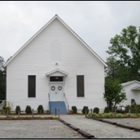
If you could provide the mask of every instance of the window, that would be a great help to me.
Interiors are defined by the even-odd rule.
[[[28,76],[28,97],[36,97],[36,76],[35,76],[31,75],[33,76]]]
[[[57,81],[58,82],[62,82],[63,81],[63,77],[57,76],[53,77],[50,77],[50,82],[53,82]]]
[[[82,75],[78,75],[77,78],[77,97],[84,97],[84,76]]]

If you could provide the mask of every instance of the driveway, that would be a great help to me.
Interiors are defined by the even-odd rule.
[[[62,123],[60,121],[56,120],[0,120],[0,138],[84,138],[80,134],[75,131]]]
[[[98,138],[140,138],[140,132],[139,132],[132,130],[127,129],[116,126],[102,122],[101,122],[94,120],[85,118],[85,116],[83,115],[61,115],[60,118],[73,125],[93,135]],[[134,125],[133,121],[134,123],[134,120],[136,125],[137,123],[137,126],[140,126],[140,119],[127,119],[127,121],[129,121],[129,124]],[[124,124],[128,122],[122,120],[123,119],[118,119],[121,123],[125,122],[124,123]],[[115,121],[117,121],[117,119],[116,119]],[[115,120],[111,120],[113,121]]]
[[[0,138],[84,138],[83,136],[61,122],[57,120],[0,120]],[[61,115],[60,118],[73,125],[87,132],[93,135],[97,138],[140,138],[140,132],[136,132],[136,131],[123,128],[113,125],[98,121],[90,119],[86,119],[84,115]],[[106,120],[117,122],[126,125],[126,124],[130,126],[137,127],[139,128],[140,124],[140,119],[108,119]]]

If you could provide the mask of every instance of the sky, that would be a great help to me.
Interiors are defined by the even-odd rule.
[[[0,56],[4,57],[5,62],[10,57],[14,55],[26,42],[56,14],[81,38],[105,61],[108,56],[106,52],[111,44],[110,43],[110,39],[116,35],[121,33],[122,29],[126,28],[131,25],[136,26],[138,30],[140,26],[140,1],[124,1],[126,2],[112,1],[113,2],[105,1],[100,2],[98,1],[67,1],[32,1],[17,1],[19,2],[13,1],[0,1]]]

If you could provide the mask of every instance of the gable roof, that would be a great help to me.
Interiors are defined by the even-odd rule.
[[[85,47],[99,60],[106,68],[107,66],[107,65],[101,57],[96,53],[82,40],[69,26],[56,14],[51,20],[47,23],[36,33],[20,48],[11,58],[12,59],[8,59],[10,60],[8,61],[4,64],[4,68],[5,67],[19,54],[31,41],[35,39],[35,37],[39,35],[44,29],[56,19],[57,19],[72,33]]]
[[[136,83],[140,84],[140,82],[136,80],[131,81],[120,84],[124,87],[130,85],[134,83]]]
[[[64,75],[64,76],[68,76],[68,73],[62,70],[57,68],[58,69],[55,69],[47,73],[46,72],[46,76],[49,76],[57,72],[58,72]]]

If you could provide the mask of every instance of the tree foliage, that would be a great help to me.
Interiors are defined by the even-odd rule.
[[[111,46],[109,47],[108,48],[107,52],[109,55],[108,59],[107,57],[107,62],[108,66],[106,70],[107,76],[111,78],[113,79],[111,80],[115,80],[117,79],[122,83],[127,81],[136,80],[140,81],[140,75],[138,72],[138,71],[140,68],[140,34],[136,28],[136,27],[131,25],[131,26],[128,27],[123,29],[120,35],[115,35],[115,37],[113,38],[111,38],[110,42]]]
[[[0,57],[0,69],[1,71],[5,69],[3,67],[4,61],[4,59],[1,55]]]
[[[115,108],[117,104],[121,103],[122,101],[126,100],[126,95],[124,91],[123,93],[123,88],[121,84],[120,84],[118,80],[113,81],[112,79],[106,78],[105,85],[105,90],[104,97],[107,103],[107,107],[108,106],[111,112],[113,106],[113,108]]]
[[[6,72],[3,67],[4,61],[3,57],[0,56],[0,100],[5,100],[6,96]]]

